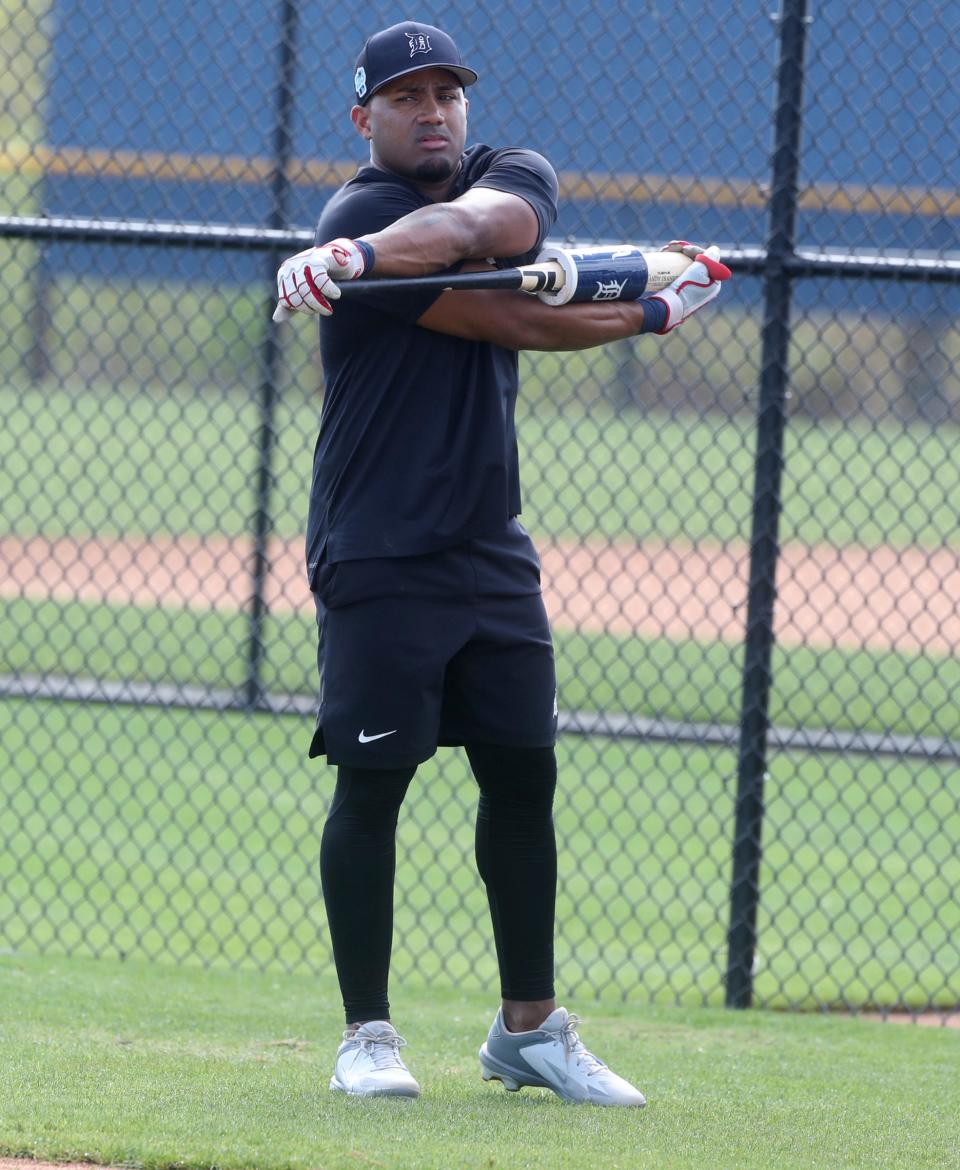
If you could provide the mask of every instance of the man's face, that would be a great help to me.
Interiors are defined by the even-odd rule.
[[[443,183],[456,174],[465,143],[468,104],[459,80],[446,69],[430,68],[411,73],[386,85],[371,98],[366,107],[354,106],[352,117],[358,132],[371,143],[371,162],[383,169],[427,186]]]

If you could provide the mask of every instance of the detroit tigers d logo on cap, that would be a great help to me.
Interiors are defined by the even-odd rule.
[[[406,35],[408,40],[410,51],[410,58],[419,53],[428,53],[432,51],[429,35],[421,33],[417,34],[408,32]]]

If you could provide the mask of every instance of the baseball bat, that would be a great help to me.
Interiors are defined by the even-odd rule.
[[[638,245],[599,245],[574,249],[554,247],[545,248],[534,263],[518,267],[451,274],[435,274],[419,277],[357,279],[338,284],[344,298],[360,298],[370,294],[491,289],[516,290],[539,295],[547,304],[560,305],[572,302],[630,300],[658,291],[671,283],[692,263],[691,258],[679,252],[646,252]],[[280,321],[293,314],[282,305],[278,305],[273,320]]]

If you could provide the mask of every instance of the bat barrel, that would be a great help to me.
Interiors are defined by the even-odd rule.
[[[640,246],[626,245],[601,245],[576,248],[547,248],[538,259],[555,261],[564,267],[565,279],[556,290],[540,294],[542,300],[554,305],[592,301],[636,300],[648,290],[648,259]]]

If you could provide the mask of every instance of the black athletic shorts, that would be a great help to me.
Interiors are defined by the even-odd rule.
[[[512,582],[517,594],[476,592],[478,587],[504,588],[504,558],[496,559],[496,575],[490,575],[483,544],[472,543],[428,557],[398,558],[388,565],[358,562],[337,565],[314,593],[317,609],[321,694],[317,725],[309,751],[311,758],[325,754],[330,763],[382,769],[414,765],[431,757],[438,747],[478,743],[548,747],[555,743],[557,716],[553,643],[539,586],[539,567],[514,566]],[[388,596],[371,595],[387,582],[392,590]]]

